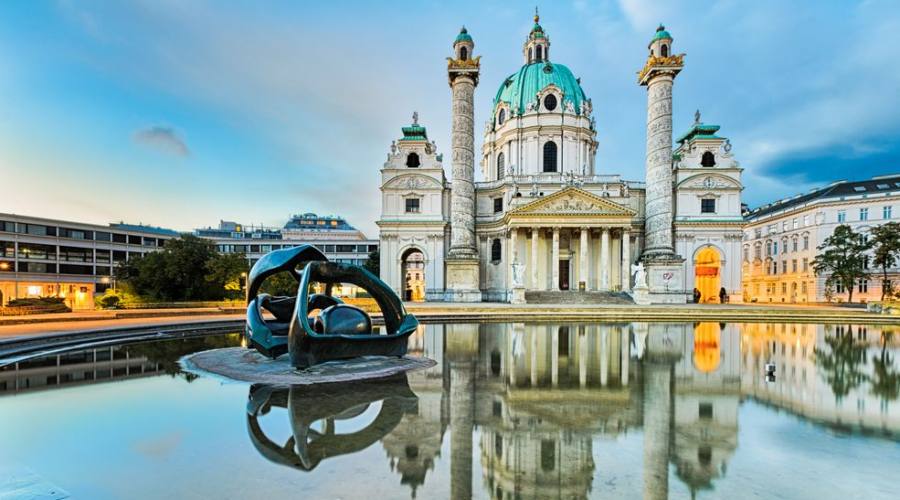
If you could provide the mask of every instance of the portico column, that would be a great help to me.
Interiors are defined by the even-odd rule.
[[[601,288],[602,291],[608,291],[610,287],[609,278],[609,253],[609,228],[601,228],[601,241],[600,264]]]
[[[630,247],[630,234],[627,228],[622,231],[622,270],[621,274],[622,280],[622,290],[626,292],[631,291],[630,280],[630,268],[631,264]]]
[[[559,290],[559,268],[560,250],[559,245],[560,227],[553,227],[552,244],[552,277],[551,290]]]
[[[509,238],[509,249],[508,253],[509,257],[509,261],[507,266],[507,273],[508,277],[507,281],[509,288],[513,287],[514,280],[512,264],[518,261],[517,244],[517,238],[518,228],[511,228]]]
[[[530,262],[531,280],[532,288],[536,290],[540,289],[538,281],[538,271],[539,267],[538,250],[538,241],[540,230],[541,229],[536,227],[532,228],[531,249],[531,264]]]
[[[580,250],[579,281],[584,283],[585,290],[589,290],[588,253],[589,229],[583,226],[580,230]]]

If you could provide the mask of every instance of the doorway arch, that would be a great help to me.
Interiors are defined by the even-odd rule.
[[[401,266],[400,271],[401,281],[402,299],[406,301],[421,302],[425,300],[425,291],[426,287],[425,276],[425,257],[424,252],[414,246],[404,251],[401,257]]]
[[[715,247],[707,246],[698,251],[695,256],[694,265],[695,274],[694,278],[695,288],[700,294],[699,303],[720,303],[719,293],[721,286],[721,254]]]

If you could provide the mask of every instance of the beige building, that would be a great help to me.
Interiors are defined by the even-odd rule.
[[[751,302],[798,303],[847,300],[847,291],[839,288],[827,293],[825,284],[827,276],[816,276],[812,266],[819,247],[838,225],[846,224],[865,238],[871,228],[887,222],[900,221],[900,175],[893,174],[855,182],[839,181],[805,194],[764,205],[746,214],[743,232],[742,257],[743,291],[744,299]],[[880,271],[869,266],[870,277],[856,282],[853,301],[880,300],[882,289]],[[900,280],[900,261],[888,274],[895,287]]]

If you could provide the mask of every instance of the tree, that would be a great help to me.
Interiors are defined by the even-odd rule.
[[[813,262],[813,267],[817,275],[827,275],[826,286],[840,284],[848,293],[848,302],[852,302],[853,294],[853,287],[856,281],[866,276],[864,252],[870,248],[869,244],[863,241],[860,234],[854,232],[849,225],[838,225],[832,235],[826,238],[822,245],[818,246],[819,253]]]
[[[121,264],[116,271],[116,278],[135,294],[160,300],[170,301],[215,299],[224,297],[224,288],[207,280],[208,269],[207,264],[218,256],[212,242],[190,235],[185,235],[180,238],[169,240],[163,250],[132,258],[126,263]]]
[[[873,252],[873,264],[882,270],[882,293],[881,300],[883,301],[891,295],[891,291],[888,278],[888,269],[892,267],[900,254],[900,223],[894,222],[890,222],[871,229]]]
[[[377,248],[369,253],[368,259],[365,263],[363,267],[374,275],[380,277],[380,252]]]
[[[217,290],[221,291],[223,296],[235,297],[239,297],[242,291],[241,284],[241,277],[247,273],[249,269],[246,257],[243,253],[231,253],[229,254],[217,254],[210,259],[206,264],[206,280],[211,286],[211,292]],[[220,297],[209,297],[212,298],[222,298]]]

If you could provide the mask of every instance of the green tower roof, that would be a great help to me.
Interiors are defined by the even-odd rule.
[[[656,31],[655,35],[651,41],[651,43],[657,40],[666,39],[673,40],[670,34],[661,23]]]
[[[466,26],[463,26],[460,31],[460,32],[456,38],[454,43],[463,42],[473,42],[472,38],[468,33],[465,27]]]
[[[528,102],[536,101],[536,95],[548,86],[552,84],[559,88],[563,93],[562,99],[563,105],[567,102],[572,103],[576,111],[580,110],[582,102],[588,100],[578,80],[565,65],[547,62],[536,62],[524,65],[519,71],[509,76],[500,86],[494,98],[494,112],[502,102],[506,102],[510,109],[523,114]]]

